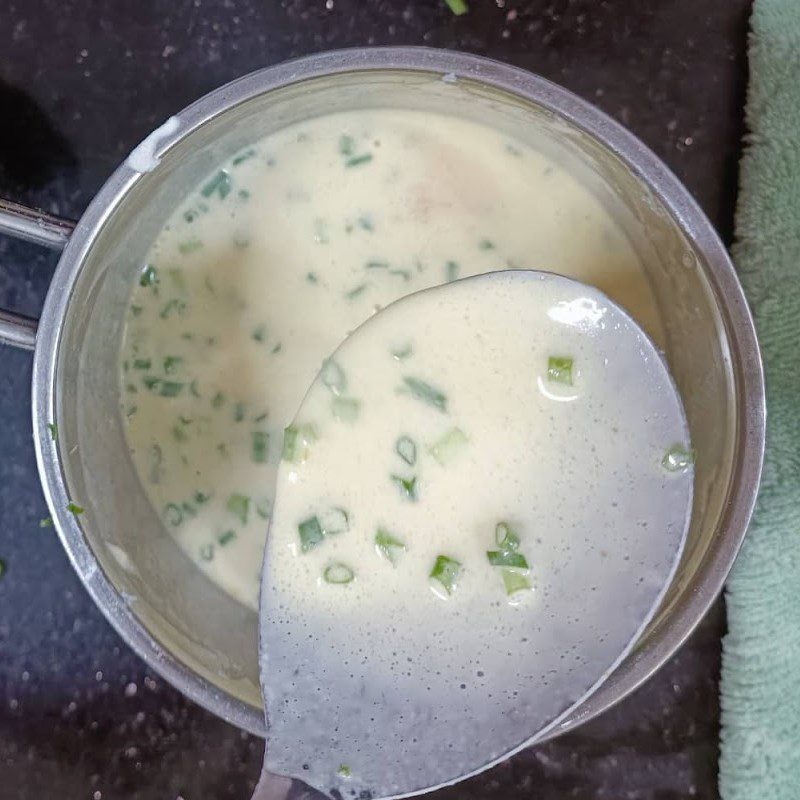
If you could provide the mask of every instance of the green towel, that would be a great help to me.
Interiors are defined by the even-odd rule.
[[[765,364],[767,391],[767,448],[762,487],[754,520],[727,587],[728,632],[723,644],[720,792],[723,800],[798,800],[800,796],[800,2],[796,0],[755,0],[749,49],[750,81],[746,111],[749,134],[741,169],[741,188],[737,211],[734,259],[755,315]]]

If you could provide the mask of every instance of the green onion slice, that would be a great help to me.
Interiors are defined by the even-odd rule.
[[[391,480],[399,487],[402,497],[411,502],[416,502],[418,499],[416,482],[417,484],[417,480],[416,476],[407,479],[392,473]]]
[[[228,497],[226,504],[226,509],[238,518],[243,525],[247,524],[250,501],[249,497],[235,493]]]
[[[548,381],[573,386],[573,358],[566,356],[550,356],[548,359],[548,366],[547,375]]]
[[[353,398],[335,397],[332,402],[332,413],[335,419],[341,422],[352,423],[358,418],[360,410],[360,401]]]
[[[448,595],[452,594],[456,586],[461,570],[462,566],[460,562],[444,555],[438,555],[429,576],[433,580],[438,582],[444,589]]]
[[[269,437],[268,433],[261,431],[255,431],[252,433],[251,450],[252,460],[256,463],[267,463]]]
[[[305,553],[322,543],[324,536],[324,532],[320,522],[317,516],[313,516],[303,521],[298,525],[298,529],[301,545],[301,551]]]
[[[695,459],[694,451],[679,444],[675,444],[666,451],[661,462],[663,468],[669,472],[684,472],[691,468],[694,463]]]
[[[448,7],[454,15],[459,16],[468,13],[468,6],[466,0],[444,0]]]
[[[375,536],[375,546],[378,554],[387,559],[392,565],[396,565],[398,559],[402,552],[406,550],[406,546],[404,542],[398,539],[383,528],[379,528]]]
[[[404,344],[391,348],[390,352],[393,358],[398,361],[402,361],[409,357],[413,354],[413,345],[409,342],[404,343]]]
[[[340,777],[345,778],[350,778],[352,774],[352,771],[349,765],[343,764],[338,767],[337,773]]]
[[[346,389],[347,383],[346,374],[340,365],[332,358],[327,358],[324,363],[320,374],[323,383],[333,394],[338,396]]]
[[[227,530],[218,536],[217,541],[219,545],[224,547],[236,538],[236,533],[232,530]]]
[[[469,441],[463,431],[457,427],[453,427],[429,448],[429,452],[440,465],[446,466],[455,459]]]
[[[310,447],[316,441],[318,437],[316,429],[313,424],[302,424],[300,425],[290,425],[284,431],[284,436],[282,456],[283,460],[298,463],[302,463],[306,461],[310,454]]]
[[[495,536],[495,540],[498,547],[503,551],[509,551],[514,552],[519,549],[520,540],[518,536],[507,523],[501,521],[496,525]]]
[[[76,516],[80,515],[84,513],[84,508],[75,503],[71,501],[67,505],[67,510],[71,512],[72,514]]]
[[[508,550],[501,550],[499,551],[487,551],[486,555],[489,561],[490,565],[524,570],[528,570],[528,563],[525,557],[520,553]]]
[[[510,596],[520,591],[531,589],[531,585],[525,574],[513,569],[502,569],[502,577],[507,595]]]
[[[144,287],[150,286],[154,286],[158,281],[156,268],[154,266],[148,264],[144,268],[140,276],[139,284]]]
[[[398,390],[402,392],[407,392],[417,399],[432,406],[445,413],[447,412],[447,396],[438,389],[425,381],[414,377],[404,376],[403,379],[404,386]]]
[[[326,567],[323,573],[323,578],[327,583],[337,585],[343,585],[351,583],[355,579],[355,574],[352,568],[341,562],[334,562]]]
[[[417,453],[417,448],[415,443],[408,435],[403,435],[396,441],[395,449],[397,453],[408,465],[412,466],[416,463]]]
[[[58,426],[56,422],[46,423],[48,429],[50,433],[51,439],[53,441],[58,441]]]

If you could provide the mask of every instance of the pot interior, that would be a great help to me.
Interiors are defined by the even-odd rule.
[[[697,456],[694,515],[682,564],[660,612],[639,644],[639,651],[659,645],[660,628],[686,593],[724,525],[723,513],[734,476],[734,447],[737,416],[734,373],[724,315],[705,258],[658,196],[614,153],[576,125],[536,103],[472,79],[442,80],[441,74],[386,69],[379,71],[353,71],[313,78],[259,94],[228,109],[199,126],[169,149],[156,169],[137,178],[118,199],[95,236],[74,283],[57,355],[55,402],[60,433],[59,454],[67,495],[86,508],[78,523],[105,576],[169,662],[173,660],[185,668],[183,689],[214,711],[254,731],[261,730],[256,614],[230,598],[205,577],[174,542],[145,494],[128,453],[120,407],[119,358],[128,302],[152,241],[175,207],[214,167],[251,142],[292,123],[330,112],[369,108],[405,108],[451,114],[488,124],[549,154],[595,193],[617,220],[637,251],[652,287],[663,325],[662,347],[683,398]]]

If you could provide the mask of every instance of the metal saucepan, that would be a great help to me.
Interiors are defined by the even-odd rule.
[[[207,95],[163,124],[115,171],[76,225],[6,203],[0,204],[0,231],[63,250],[39,323],[0,311],[0,341],[35,350],[33,378],[33,427],[39,473],[55,524],[68,555],[90,594],[113,626],[150,667],[208,710],[253,733],[264,734],[257,653],[257,618],[205,578],[176,545],[149,504],[127,452],[120,409],[118,360],[129,293],[148,249],[166,217],[203,175],[248,143],[292,122],[343,109],[389,107],[436,110],[478,120],[532,143],[561,162],[597,194],[629,236],[644,264],[664,322],[666,357],[683,397],[697,455],[695,501],[686,554],[660,611],[634,651],[599,690],[555,732],[566,730],[612,706],[654,673],[686,639],[720,591],[745,534],[756,497],[764,447],[765,406],[762,367],[752,320],[730,259],[708,220],[670,171],[630,133],[569,92],[525,71],[470,55],[416,48],[349,50],[316,55],[250,74]],[[66,509],[73,499],[86,509],[78,518]],[[58,422],[58,439],[51,438],[50,422]]]

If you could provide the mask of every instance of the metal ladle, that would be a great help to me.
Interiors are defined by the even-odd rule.
[[[596,524],[585,526],[581,514],[541,520],[548,529],[557,523],[563,535],[539,538],[539,563],[559,566],[544,577],[533,626],[527,618],[508,625],[504,646],[527,641],[528,630],[537,647],[515,644],[514,657],[491,662],[495,683],[465,696],[495,698],[466,708],[457,683],[476,664],[477,636],[491,636],[491,629],[476,631],[469,613],[448,618],[435,642],[452,655],[445,661],[424,644],[412,650],[418,631],[385,634],[385,619],[374,608],[357,627],[288,604],[277,575],[274,535],[268,540],[262,583],[260,655],[268,728],[265,770],[253,800],[332,797],[395,798],[424,793],[481,771],[520,750],[554,727],[600,686],[632,648],[657,609],[677,567],[690,519],[693,473],[688,463],[673,473],[649,452],[653,442],[688,441],[688,432],[679,395],[660,353],[634,320],[598,290],[555,274],[525,271],[506,271],[477,276],[413,294],[387,307],[357,329],[335,352],[336,363],[362,366],[369,374],[368,340],[407,328],[410,317],[419,341],[436,341],[435,356],[447,364],[462,339],[435,339],[425,320],[442,313],[443,299],[464,301],[465,317],[485,341],[503,347],[515,337],[528,341],[549,326],[575,338],[592,337],[606,359],[596,376],[618,392],[634,389],[644,405],[626,418],[622,402],[601,423],[617,422],[627,437],[612,446],[625,465],[614,489],[620,511],[600,507],[607,496],[586,488],[586,505],[596,504]],[[349,457],[366,465],[357,429],[351,429],[352,449],[317,468],[334,497],[341,480],[332,466]],[[314,759],[325,765],[337,763],[343,752],[357,753],[352,777],[332,788],[325,770],[315,773]],[[408,680],[387,669],[386,661],[372,655],[384,639],[409,657]],[[491,314],[481,321],[479,299],[494,289],[508,302],[508,314],[491,330]],[[281,490],[294,491],[280,476],[271,527],[281,526]],[[530,299],[538,291],[547,299],[547,314],[542,316]],[[315,389],[325,391],[319,378],[309,391],[299,413],[314,402]],[[470,466],[483,482],[480,458]],[[416,684],[431,683],[432,692],[415,691]],[[266,771],[266,767],[292,775],[285,779]],[[521,369],[520,380],[531,382],[531,375]],[[599,485],[605,473],[601,471],[590,483]],[[481,391],[493,391],[489,377]],[[572,496],[573,506],[580,506],[584,499]],[[281,471],[295,469],[284,461]]]

